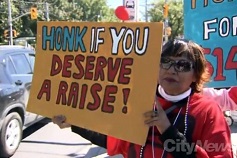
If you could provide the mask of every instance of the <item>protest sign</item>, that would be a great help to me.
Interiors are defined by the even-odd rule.
[[[38,22],[37,27],[37,35],[36,58],[32,87],[27,110],[50,118],[56,115],[62,114],[66,116],[68,122],[75,125],[132,142],[138,144],[144,144],[147,136],[148,128],[144,123],[145,119],[143,115],[146,112],[152,110],[156,89],[162,41],[162,31],[163,27],[162,23],[111,23],[67,22]]]
[[[228,87],[237,85],[237,46],[236,42],[237,34],[237,16],[236,11],[237,5],[237,1],[229,0],[230,1],[218,0],[190,0],[188,1],[184,0],[184,35],[186,39],[190,39],[196,42],[202,46],[205,50],[206,56],[208,60],[208,64],[210,72],[212,75],[212,82],[209,83],[208,86],[213,87]]]

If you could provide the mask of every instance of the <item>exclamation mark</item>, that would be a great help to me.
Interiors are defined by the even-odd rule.
[[[127,112],[127,103],[130,92],[130,89],[128,88],[126,88],[122,90],[123,92],[123,101],[124,105],[122,109],[122,111],[125,115]]]

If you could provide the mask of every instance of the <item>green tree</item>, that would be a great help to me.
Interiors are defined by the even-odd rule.
[[[78,2],[72,3],[68,0],[50,0],[53,2],[48,1],[49,9],[49,17],[50,21],[79,21],[82,15],[83,15],[81,6],[74,5]],[[46,12],[45,5],[43,5],[41,9],[42,11],[43,9],[42,19],[44,19],[46,20],[45,14]]]
[[[53,21],[103,21],[114,21],[117,19],[116,18],[113,11],[107,6],[106,0],[52,0],[48,0],[49,4],[50,14],[50,20]],[[44,19],[43,16],[42,19]]]
[[[4,30],[8,30],[9,29],[8,16],[8,5],[6,0],[0,0],[0,42],[4,42],[4,38],[5,39],[3,36]],[[11,5],[12,11],[11,9],[12,17],[13,19],[18,16],[19,16],[19,12],[20,12],[18,7],[17,4],[13,4]],[[15,20],[13,21],[12,22],[13,29],[18,30],[21,28],[22,24],[22,22],[20,21]]]
[[[168,20],[169,25],[172,29],[172,33],[170,37],[170,38],[174,38],[178,36],[183,34],[184,25],[183,20],[183,4],[181,0],[180,1],[176,0],[177,1],[172,1],[168,2],[169,9]],[[163,21],[165,20],[163,16],[163,11],[164,1],[157,1],[152,5],[155,7],[150,8],[148,12],[148,14],[150,17],[150,21],[155,22],[159,21]]]
[[[50,21],[102,21],[107,22],[118,21],[114,14],[114,9],[109,8],[107,5],[106,0],[20,0],[22,1],[15,0],[11,0],[12,4],[11,3],[12,13],[12,18],[16,20],[12,21],[14,27],[18,33],[18,37],[35,36],[37,32],[37,21],[46,21],[46,8],[45,4],[48,3],[49,9],[49,17]],[[0,42],[4,41],[3,33],[6,28],[8,28],[8,9],[6,0],[0,0]],[[38,16],[37,20],[32,20],[29,13],[31,7],[37,7],[38,12]],[[14,18],[21,16],[16,19]],[[21,15],[26,15],[22,17]],[[18,3],[13,3],[16,2]]]
[[[107,5],[106,0],[78,0],[77,1],[76,5],[82,9],[83,14],[80,20],[83,21],[102,21],[106,22],[113,21],[117,21],[117,20],[114,14],[114,9],[109,8]]]

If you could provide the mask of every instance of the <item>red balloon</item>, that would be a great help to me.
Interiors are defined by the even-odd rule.
[[[115,11],[115,13],[116,17],[120,19],[121,20],[129,20],[129,13],[127,9],[126,10],[125,6],[118,6]]]

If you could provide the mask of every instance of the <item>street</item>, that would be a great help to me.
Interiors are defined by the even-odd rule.
[[[90,142],[71,132],[70,129],[61,129],[55,125],[47,119],[44,119],[32,128],[27,129],[24,133],[24,137],[20,146],[15,154],[12,158],[40,158],[44,157],[51,158],[104,158],[109,158],[106,153],[106,150],[90,143]],[[237,151],[237,122],[231,128],[232,134],[233,151]],[[121,156],[116,156],[116,158],[121,158]]]
[[[14,156],[11,158],[43,158],[68,158],[72,157],[73,158],[103,158],[108,157],[106,154],[106,150],[93,144],[70,131],[70,128],[65,129],[61,129],[56,125],[55,125],[47,119],[45,119],[25,131],[24,130],[23,138],[22,142]],[[120,156],[116,156],[116,158],[121,158]]]

